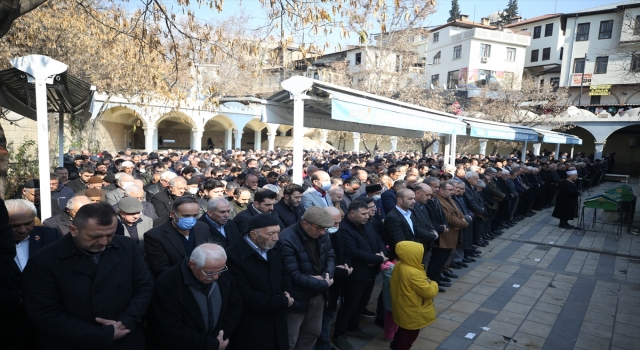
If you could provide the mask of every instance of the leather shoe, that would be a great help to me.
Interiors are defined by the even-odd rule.
[[[466,257],[462,260],[465,264],[466,263],[476,262],[476,260],[470,257]]]
[[[436,281],[438,285],[438,286],[443,287],[450,287],[451,285],[451,283],[446,282],[438,280]]]
[[[449,278],[458,278],[458,275],[457,275],[452,272],[446,271],[447,270],[443,271],[443,275]]]
[[[445,293],[446,291],[447,290],[441,287],[440,286],[438,292],[441,293]]]
[[[475,245],[481,247],[486,247],[487,245],[482,242],[478,241],[477,241],[473,243]]]
[[[463,268],[468,268],[469,266],[465,263],[464,262],[460,264]]]
[[[472,251],[476,254],[481,254],[483,253],[479,250],[476,249]]]
[[[446,277],[442,274],[439,276],[439,280],[443,282],[447,282],[447,283],[451,282],[451,279],[450,279]]]
[[[461,263],[453,262],[450,264],[450,268],[456,269],[460,269],[462,268],[462,264]]]

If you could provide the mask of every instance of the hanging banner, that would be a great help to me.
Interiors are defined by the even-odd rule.
[[[580,86],[581,84],[581,77],[583,81],[582,85],[585,86],[589,86],[591,85],[592,75],[591,73],[586,74],[580,73],[574,73],[572,76],[572,86]]]
[[[594,86],[590,86],[590,90],[589,95],[592,96],[601,96],[610,95],[610,93],[611,85],[592,85]]]

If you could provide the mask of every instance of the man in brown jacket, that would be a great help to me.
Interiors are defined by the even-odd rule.
[[[447,180],[440,183],[439,190],[435,195],[438,199],[440,203],[449,225],[448,230],[442,233],[433,246],[431,259],[427,270],[427,274],[430,279],[437,282],[440,287],[449,287],[451,284],[442,280],[442,272],[447,259],[449,257],[451,250],[456,248],[459,237],[459,230],[468,226],[463,214],[452,200],[451,196],[454,190],[453,184]]]

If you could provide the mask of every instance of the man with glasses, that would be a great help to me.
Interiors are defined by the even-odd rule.
[[[335,257],[330,238],[326,233],[327,229],[334,226],[334,221],[330,214],[318,206],[311,206],[306,211],[300,221],[282,231],[276,246],[282,258],[282,262],[285,272],[292,278],[292,288],[289,292],[295,303],[289,307],[287,317],[289,344],[289,349],[312,349],[321,332],[323,311],[328,294],[329,287],[333,284],[333,277],[335,266]]]
[[[179,197],[172,204],[172,208],[169,221],[152,229],[144,234],[146,258],[156,279],[163,272],[171,267],[176,265],[183,261],[186,257],[190,256],[194,249],[201,244],[210,241],[209,229],[205,223],[196,221],[199,211],[199,207],[195,198],[191,197]]]
[[[152,197],[150,202],[154,207],[159,218],[166,220],[168,217],[174,202],[178,198],[183,196],[187,190],[187,182],[185,178],[177,176],[179,177],[173,177],[168,183],[167,188]],[[192,197],[197,202],[196,199]]]
[[[227,256],[224,249],[220,245],[206,243],[196,247],[190,255],[189,259],[183,259],[157,279],[150,312],[149,323],[150,333],[148,348],[159,349],[225,349],[230,343],[235,344],[234,339],[229,339],[240,319],[242,308],[242,299],[226,266]],[[242,334],[246,337],[251,337],[251,334]]]

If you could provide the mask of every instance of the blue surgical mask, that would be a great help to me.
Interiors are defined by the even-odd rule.
[[[189,230],[194,227],[197,221],[197,218],[193,217],[189,217],[181,218],[176,214],[176,226],[181,229],[184,230]]]
[[[322,190],[327,191],[331,189],[331,181],[325,181],[327,182],[322,182],[321,185]]]

